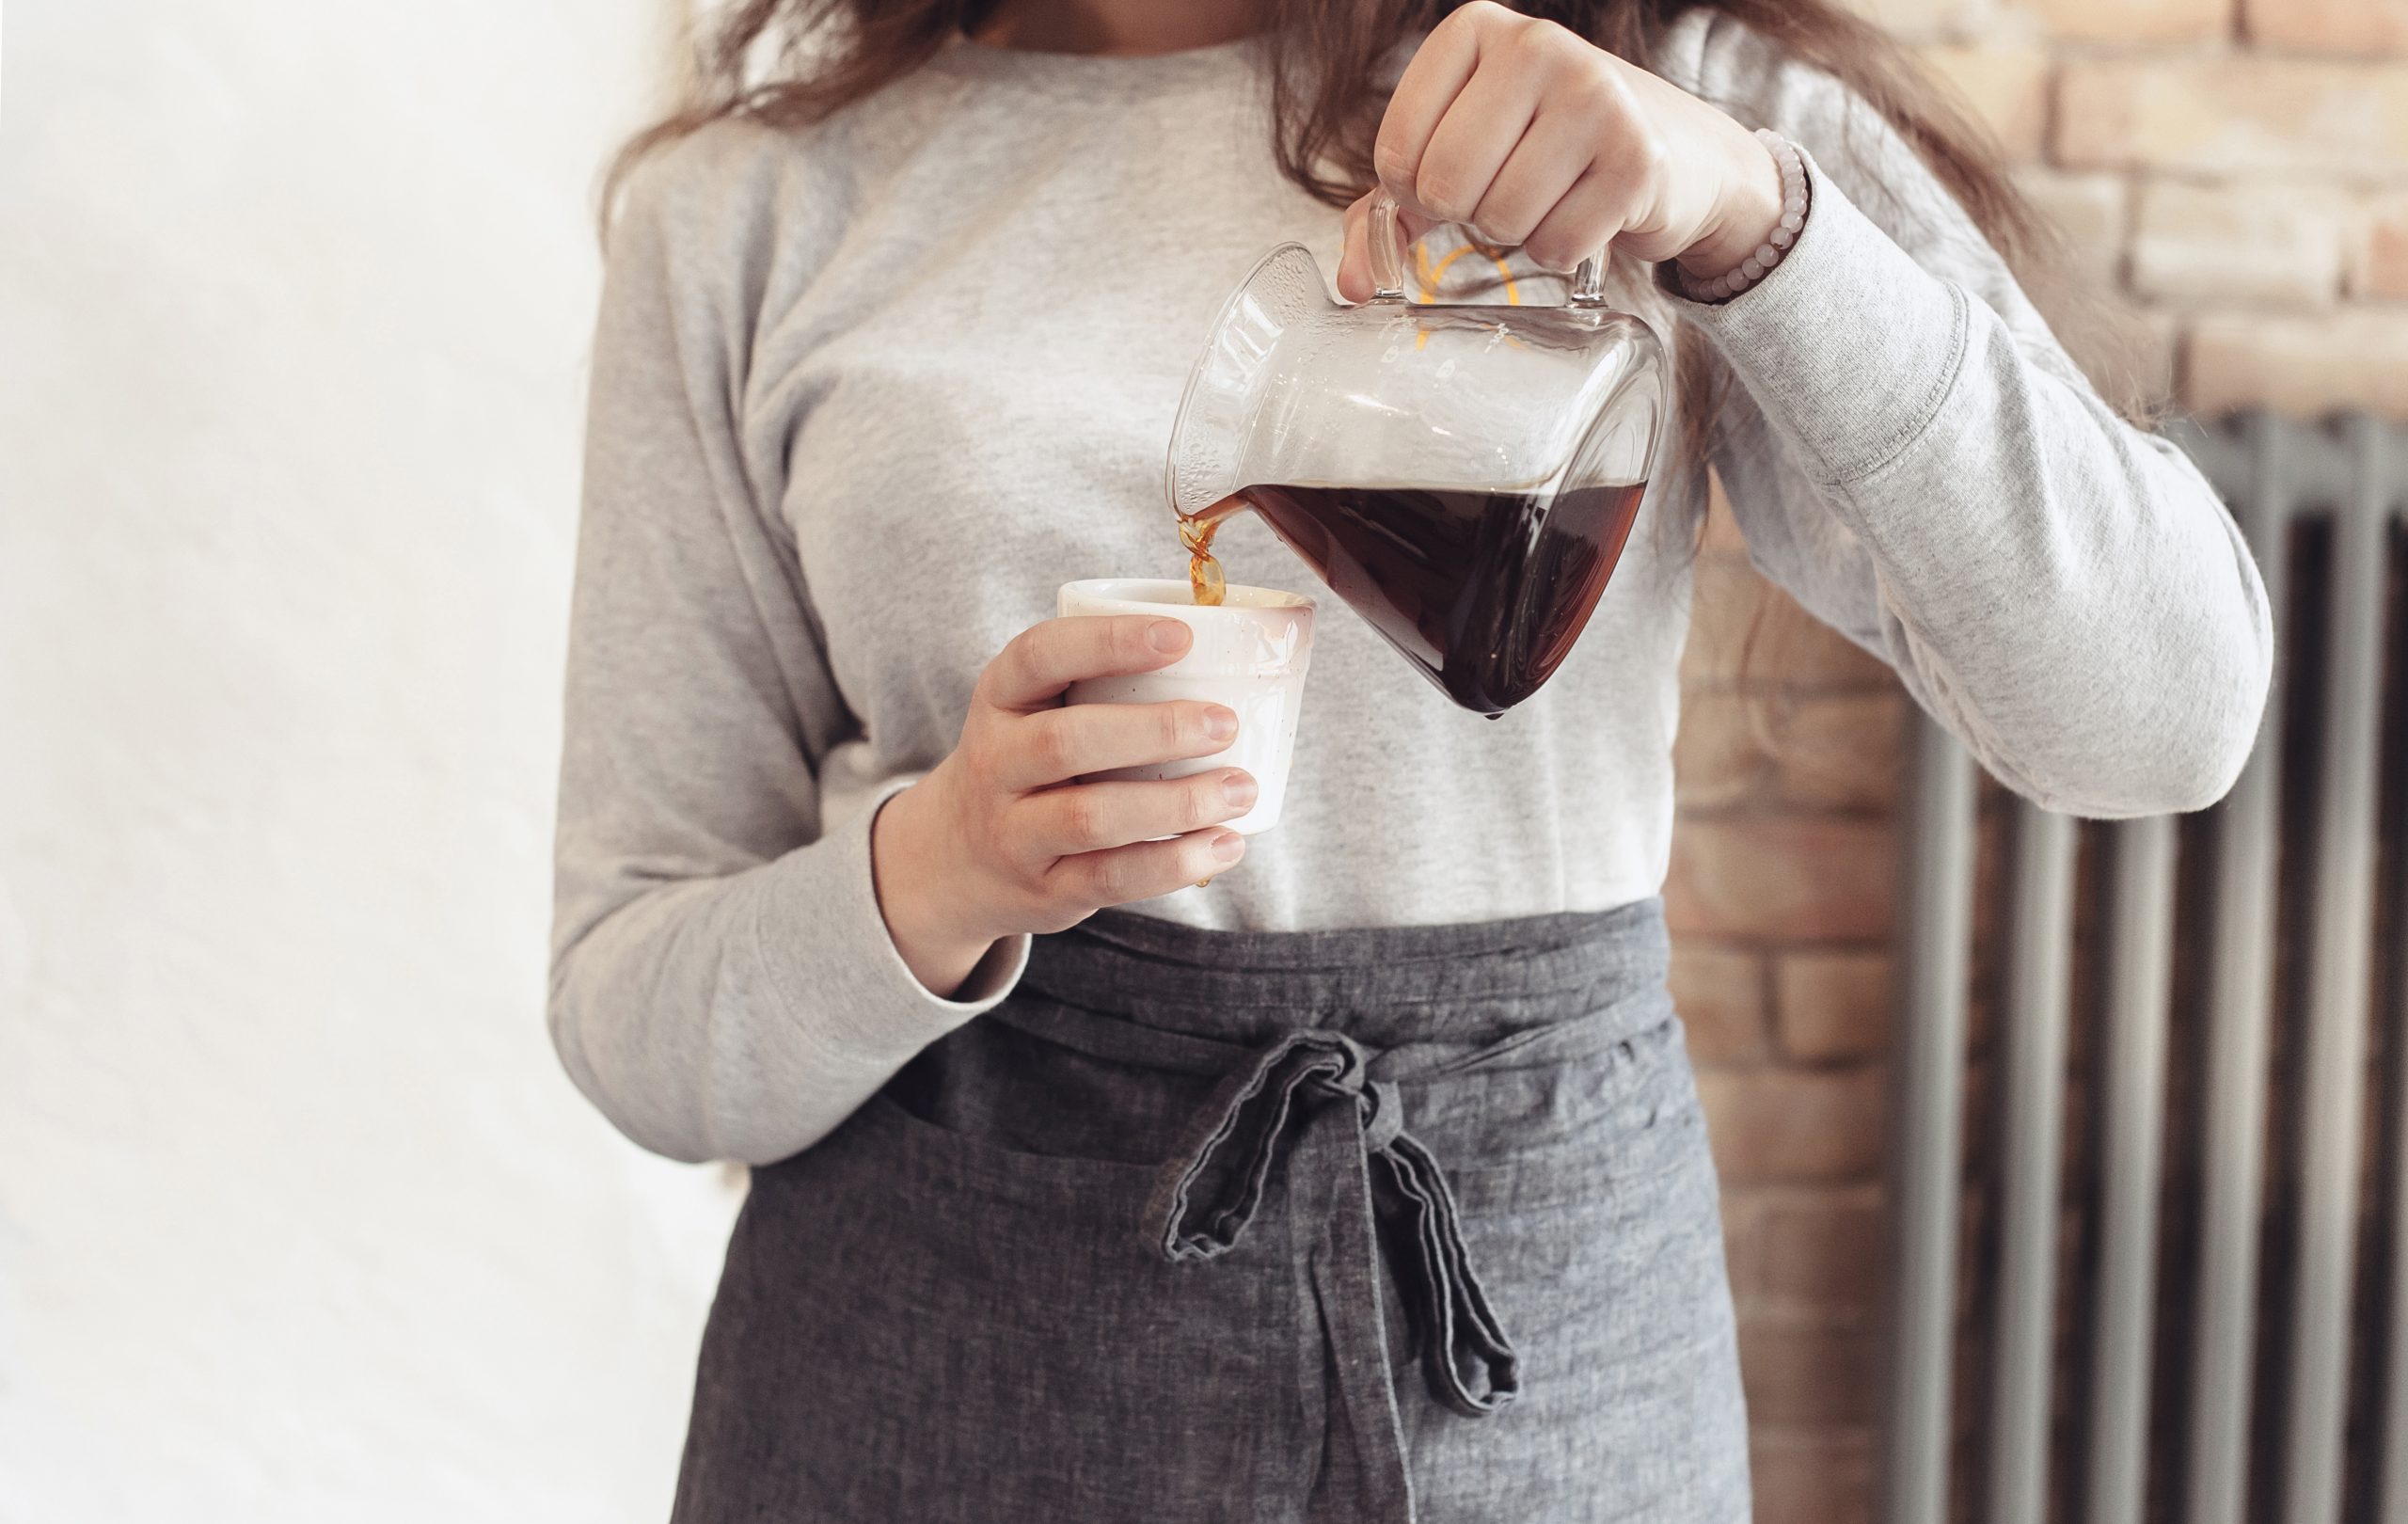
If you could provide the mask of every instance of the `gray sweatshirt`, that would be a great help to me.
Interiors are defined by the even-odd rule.
[[[806,132],[721,122],[680,142],[640,170],[612,233],[594,350],[560,801],[550,1028],[575,1083],[633,1140],[674,1158],[774,1162],[822,1137],[915,1052],[1010,992],[1027,940],[1000,943],[953,999],[922,988],[897,955],[879,913],[867,843],[875,806],[950,751],[980,668],[1075,576],[1176,575],[1183,564],[1163,494],[1163,458],[1182,383],[1216,304],[1266,247],[1297,238],[1334,269],[1340,218],[1276,173],[1252,46],[1133,59],[1019,54],[957,43],[925,69]],[[2091,390],[1966,216],[1901,140],[1845,89],[1731,23],[1693,13],[1675,27],[1661,66],[1674,82],[1807,151],[1813,211],[1793,250],[1759,286],[1719,307],[1637,292],[1701,327],[1734,378],[1714,460],[1756,564],[1823,620],[1874,654],[2008,786],[2054,809],[2105,818],[2203,807],[2226,790],[2250,747],[2272,665],[2267,601],[2250,559],[2210,490],[2178,451],[2120,422]],[[1698,492],[1657,493],[1583,640],[1545,689],[1496,722],[1455,709],[1247,516],[1220,541],[1231,579],[1323,595],[1285,819],[1228,875],[1135,908],[1201,927],[1285,929],[1455,922],[1612,907],[1656,894],[1669,863],[1677,686]]]

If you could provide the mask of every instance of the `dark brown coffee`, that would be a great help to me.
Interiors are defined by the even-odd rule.
[[[1596,605],[1624,548],[1645,491],[1643,484],[1574,488],[1550,495],[1398,485],[1251,485],[1180,522],[1197,603],[1218,603],[1222,578],[1210,550],[1214,530],[1232,514],[1252,505],[1330,587],[1458,705],[1493,718],[1537,691],[1566,657]]]

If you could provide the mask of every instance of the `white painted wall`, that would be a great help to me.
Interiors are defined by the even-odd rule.
[[[585,353],[597,270],[588,209],[594,171],[612,136],[642,116],[668,46],[651,0],[13,0],[0,81],[0,1521],[654,1521],[665,1516],[697,1335],[731,1205],[727,1182],[639,1155],[582,1103],[556,1067],[542,1026],[549,805]]]

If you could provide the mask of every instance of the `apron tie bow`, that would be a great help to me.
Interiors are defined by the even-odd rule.
[[[1394,1081],[1370,1078],[1371,1056],[1344,1033],[1302,1028],[1280,1036],[1227,1076],[1189,1127],[1188,1143],[1164,1167],[1143,1214],[1148,1246],[1172,1262],[1211,1260],[1235,1246],[1264,1196],[1272,1169],[1295,1135],[1344,1114],[1314,1101],[1352,1101],[1353,1135],[1365,1166],[1376,1160],[1402,1208],[1415,1262],[1403,1278],[1421,1316],[1425,1374],[1434,1394],[1458,1413],[1481,1417],[1506,1405],[1518,1392],[1517,1358],[1473,1270],[1462,1237],[1457,1202],[1434,1155],[1403,1128],[1402,1100]]]

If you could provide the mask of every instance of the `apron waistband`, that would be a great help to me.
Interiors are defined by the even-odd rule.
[[[1100,913],[1068,931],[1036,938],[1021,987],[1044,998],[1094,1010],[1141,1028],[1258,1042],[1288,1025],[1342,1025],[1359,1040],[1379,1048],[1429,1040],[1480,1044],[1517,1026],[1578,1016],[1640,992],[1661,991],[1670,957],[1660,900],[1650,898],[1608,911],[1558,913],[1489,922],[1290,932],[1213,931],[1118,909]]]

